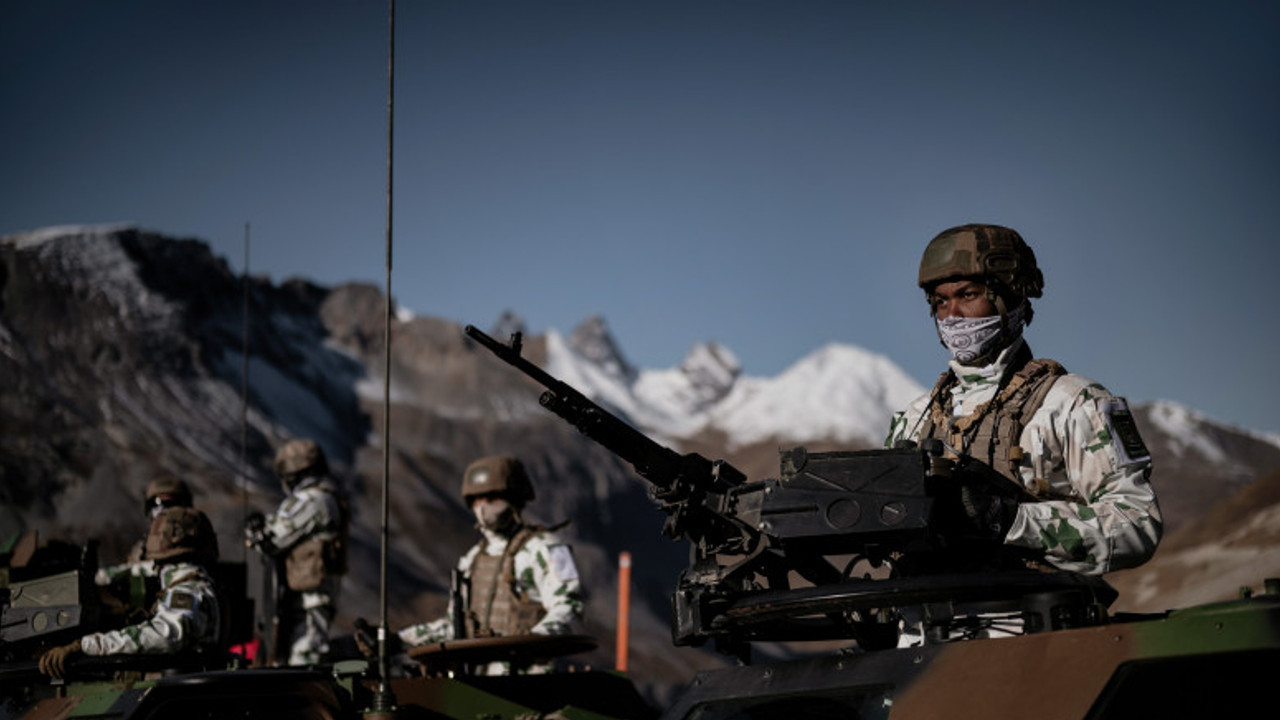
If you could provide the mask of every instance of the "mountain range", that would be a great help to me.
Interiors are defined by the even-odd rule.
[[[5,523],[75,542],[96,538],[107,561],[123,555],[145,528],[140,500],[147,481],[164,471],[185,477],[214,523],[224,559],[249,559],[239,540],[246,512],[272,510],[282,496],[269,467],[274,448],[290,437],[311,437],[321,443],[353,501],[352,562],[344,587],[339,626],[378,615],[377,575],[384,465],[389,471],[389,615],[394,627],[442,613],[449,569],[477,536],[457,493],[462,468],[478,455],[501,453],[522,457],[537,485],[531,516],[545,522],[572,521],[567,529],[589,595],[588,628],[603,641],[592,662],[611,663],[618,553],[633,555],[632,674],[660,690],[722,660],[702,650],[671,647],[666,618],[669,596],[687,549],[660,536],[662,516],[629,466],[538,406],[539,388],[465,338],[457,321],[396,310],[391,332],[389,430],[383,427],[385,297],[377,287],[359,282],[327,288],[299,278],[276,284],[263,277],[241,278],[201,240],[172,238],[126,225],[49,228],[0,238],[0,478]],[[727,460],[754,479],[776,474],[779,448],[854,449],[880,446],[891,413],[925,390],[889,359],[842,343],[817,348],[775,377],[749,377],[729,348],[713,343],[695,345],[677,367],[661,369],[634,368],[602,318],[595,315],[571,330],[525,338],[525,356],[657,440],[678,450]],[[1135,404],[1135,416],[1156,461],[1155,484],[1165,516],[1165,541],[1151,564],[1108,577],[1121,592],[1116,609],[1149,612],[1236,594],[1238,586],[1280,574],[1280,438],[1215,423],[1189,407],[1167,400]],[[524,327],[512,311],[488,326],[501,340]]]

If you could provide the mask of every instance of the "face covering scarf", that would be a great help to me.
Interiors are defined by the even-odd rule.
[[[1021,334],[1023,326],[1023,307],[1020,305],[1007,315],[1007,329],[1003,326],[1001,316],[997,315],[979,318],[952,317],[936,321],[939,337],[954,359],[961,364],[969,364],[981,357],[1003,340],[1015,338]]]
[[[505,500],[499,499],[491,502],[478,502],[474,507],[474,512],[478,522],[482,528],[496,532],[502,532],[508,529],[514,524],[515,516],[515,509]]]

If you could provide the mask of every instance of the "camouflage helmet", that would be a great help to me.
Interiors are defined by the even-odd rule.
[[[274,463],[274,469],[277,475],[288,484],[294,479],[305,476],[324,475],[329,472],[326,458],[323,451],[315,441],[308,439],[295,439],[287,442],[278,449]]]
[[[1044,280],[1032,250],[1015,230],[1003,226],[987,224],[968,224],[944,230],[931,241],[923,254],[919,269],[918,284],[929,297],[933,287],[944,281],[967,277],[980,278],[996,293],[998,300],[1012,300],[1015,306],[1025,299],[1042,297]]]
[[[217,537],[208,518],[202,511],[186,507],[171,507],[163,510],[152,521],[145,545],[145,558],[161,560],[190,555],[195,562],[214,563],[218,558]]]
[[[193,503],[193,495],[187,483],[178,477],[170,475],[161,475],[148,483],[144,497],[144,514],[150,514],[155,504],[160,503],[167,507],[191,507]],[[160,498],[169,498],[168,502],[163,502]]]
[[[501,456],[491,456],[479,459],[469,464],[464,472],[461,490],[462,497],[469,505],[474,496],[497,494],[506,498],[514,504],[521,507],[534,499],[534,489],[522,463],[517,458]]]

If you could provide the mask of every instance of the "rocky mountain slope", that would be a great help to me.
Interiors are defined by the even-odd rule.
[[[328,289],[299,279],[278,285],[257,277],[245,283],[198,240],[168,238],[129,227],[53,228],[0,239],[0,457],[0,499],[15,515],[47,537],[100,540],[104,559],[118,558],[143,531],[140,496],[147,481],[162,471],[189,479],[219,533],[224,559],[244,558],[238,539],[245,511],[272,509],[280,497],[269,469],[273,448],[290,436],[312,437],[323,445],[353,496],[354,513],[352,572],[344,587],[342,622],[377,617],[378,522],[383,490],[383,446],[390,447],[391,620],[394,627],[441,612],[449,568],[476,537],[456,492],[461,469],[476,456],[500,452],[522,456],[537,484],[536,521],[573,520],[567,530],[589,591],[589,628],[604,641],[592,661],[611,665],[617,555],[625,549],[635,557],[632,653],[633,674],[658,684],[684,681],[693,669],[720,662],[705,652],[671,648],[667,626],[667,598],[687,550],[659,536],[662,517],[629,467],[538,406],[539,388],[468,341],[454,321],[400,313],[392,328],[390,433],[383,428],[383,296],[377,287],[356,283]],[[653,370],[631,367],[602,318],[590,318],[571,331],[526,339],[526,356],[664,443],[728,460],[755,479],[776,473],[778,447],[855,448],[879,445],[888,415],[922,389],[889,360],[843,344],[818,349],[775,378],[747,377],[729,349],[713,344],[695,346],[679,367]],[[1280,514],[1274,476],[1254,481],[1280,467],[1277,439],[1221,426],[1171,401],[1138,406],[1138,421],[1157,461],[1155,481],[1166,516],[1167,540],[1150,567],[1115,576],[1126,608],[1176,607],[1214,592],[1234,593],[1243,570],[1280,576],[1276,537]],[[517,316],[498,318],[490,333],[503,338],[521,325]],[[1240,547],[1271,564],[1244,563]]]

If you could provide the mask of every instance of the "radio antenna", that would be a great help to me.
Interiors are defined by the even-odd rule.
[[[239,481],[241,485],[242,513],[242,528],[247,521],[248,509],[247,442],[247,431],[249,355],[249,271],[250,245],[250,224],[246,220],[244,228],[244,258],[242,276],[242,329],[241,418]],[[241,542],[241,562],[247,562],[247,546]]]
[[[380,590],[380,618],[378,632],[378,654],[379,684],[366,718],[383,720],[393,718],[395,713],[395,698],[389,683],[388,592],[389,493],[390,487],[391,420],[390,416],[392,281],[393,200],[394,88],[395,24],[395,0],[389,0],[388,25],[386,219],[385,236],[384,381],[382,431],[383,464],[382,471],[381,538],[379,586]]]

